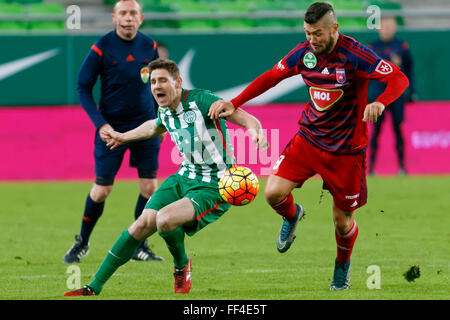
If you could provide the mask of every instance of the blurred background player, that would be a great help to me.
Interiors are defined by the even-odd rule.
[[[405,100],[410,101],[416,101],[415,87],[415,83],[413,75],[413,61],[409,46],[406,42],[395,37],[397,29],[397,22],[395,17],[383,17],[380,22],[379,39],[368,46],[378,54],[383,59],[390,61],[401,69],[404,74],[408,77],[410,84],[409,89],[401,96],[387,107],[392,116],[392,122],[396,140],[396,149],[399,167],[398,175],[406,175],[405,162],[404,142],[401,123],[402,124],[404,117],[404,108]],[[370,151],[369,174],[374,174],[374,169],[376,161],[378,148],[378,139],[385,117],[383,113],[374,125],[374,129],[370,141]],[[385,90],[385,84],[378,81],[371,81],[369,88],[369,101],[375,101],[378,96]]]
[[[296,188],[301,188],[305,181],[316,174],[320,175],[323,180],[323,188],[329,190],[333,198],[332,214],[334,222],[337,253],[330,290],[347,290],[350,286],[350,258],[358,232],[358,227],[354,218],[354,211],[365,204],[367,200],[366,172],[367,122],[375,123],[387,105],[398,98],[408,86],[408,79],[397,67],[379,57],[372,51],[355,40],[338,32],[338,25],[335,13],[331,5],[324,2],[317,2],[310,5],[305,14],[304,25],[307,41],[299,44],[294,48],[272,68],[255,79],[236,97],[229,102],[216,101],[211,108],[209,115],[213,118],[228,116],[236,109],[248,101],[260,95],[284,79],[301,74],[310,94],[310,99],[301,112],[298,131],[284,150],[268,179],[265,189],[266,201],[284,220],[277,239],[277,250],[282,253],[288,250],[295,238],[295,228],[304,215],[304,207],[295,203],[291,191]],[[386,88],[374,103],[367,104],[367,88],[370,79],[377,79],[386,83]]]
[[[158,58],[157,46],[156,42],[138,31],[143,19],[142,8],[138,1],[132,0],[120,0],[114,6],[112,17],[115,29],[101,38],[93,45],[80,69],[78,83],[78,93],[81,104],[89,116],[96,129],[94,154],[96,179],[86,199],[80,234],[75,236],[75,243],[68,251],[63,259],[64,264],[78,262],[89,253],[89,238],[104,209],[105,201],[112,189],[115,177],[120,167],[126,150],[130,149],[130,166],[136,167],[138,172],[140,193],[136,204],[134,216],[136,220],[142,212],[148,200],[157,188],[158,155],[160,146],[160,137],[132,143],[110,151],[105,142],[106,134],[114,130],[123,132],[136,127],[148,120],[156,118],[157,107],[150,90],[148,68],[148,63]],[[160,257],[155,255],[144,240],[139,246],[133,256],[133,260],[164,260]],[[93,97],[93,88],[99,75],[101,82],[101,95],[98,109]]]
[[[218,180],[233,163],[232,147],[224,119],[212,120],[206,115],[212,103],[220,98],[205,90],[198,89],[188,90],[182,88],[182,82],[177,65],[171,60],[157,60],[149,64],[152,92],[160,106],[157,119],[147,121],[136,129],[123,133],[112,131],[108,133],[110,137],[107,145],[114,149],[119,146],[138,139],[147,139],[167,131],[174,140],[183,158],[182,164],[177,172],[166,179],[147,204],[143,213],[129,228],[122,233],[106,256],[91,282],[83,288],[68,292],[64,296],[83,296],[100,294],[106,282],[120,266],[128,262],[138,243],[157,232],[165,241],[173,257],[174,267],[174,293],[189,293],[191,286],[191,258],[187,255],[184,242],[185,234],[192,236],[209,224],[218,220],[231,206],[220,197],[218,186]],[[231,115],[227,120],[246,128],[250,134],[258,149],[266,150],[268,145],[259,120],[241,109]],[[214,137],[223,137],[215,140]]]

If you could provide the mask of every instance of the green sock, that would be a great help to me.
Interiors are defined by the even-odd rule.
[[[169,250],[173,257],[175,268],[180,269],[186,266],[189,260],[185,250],[184,241],[185,234],[181,226],[165,233],[158,231],[159,235],[164,239]]]
[[[113,246],[109,251],[96,273],[93,280],[87,285],[92,288],[96,295],[101,292],[104,285],[118,268],[130,260],[140,242],[134,238],[129,234],[128,230],[125,230],[119,237],[116,241]]]

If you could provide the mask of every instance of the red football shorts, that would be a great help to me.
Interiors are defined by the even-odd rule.
[[[316,174],[319,174],[323,180],[323,189],[329,190],[333,198],[335,204],[339,209],[350,212],[364,205],[367,200],[367,188],[365,171],[366,165],[366,157],[365,152],[357,154],[350,155],[331,153],[314,146],[307,141],[303,136],[297,133],[284,150],[279,159],[273,168],[273,174],[286,179],[290,181],[298,183],[298,189],[302,186],[305,181]]]

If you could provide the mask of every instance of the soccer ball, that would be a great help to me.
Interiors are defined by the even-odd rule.
[[[224,201],[225,201],[232,205],[241,206],[249,204],[256,196],[259,190],[259,182],[257,176],[248,168],[241,166],[235,166],[227,170],[222,178],[220,179],[218,184],[219,188],[219,192]]]

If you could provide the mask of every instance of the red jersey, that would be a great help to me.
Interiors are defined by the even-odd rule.
[[[340,34],[335,47],[331,53],[324,55],[315,55],[312,51],[308,41],[299,44],[292,50],[272,68],[257,78],[238,96],[231,101],[236,108],[271,88],[284,79],[301,73],[309,92],[309,100],[302,111],[299,121],[299,133],[305,137],[310,143],[326,151],[348,154],[359,153],[367,147],[368,141],[367,123],[362,121],[365,108],[367,104],[367,89],[370,78],[387,83],[386,90],[377,100],[387,106],[397,99],[408,86],[408,79],[397,67],[388,61],[382,59],[374,52],[350,37]]]

